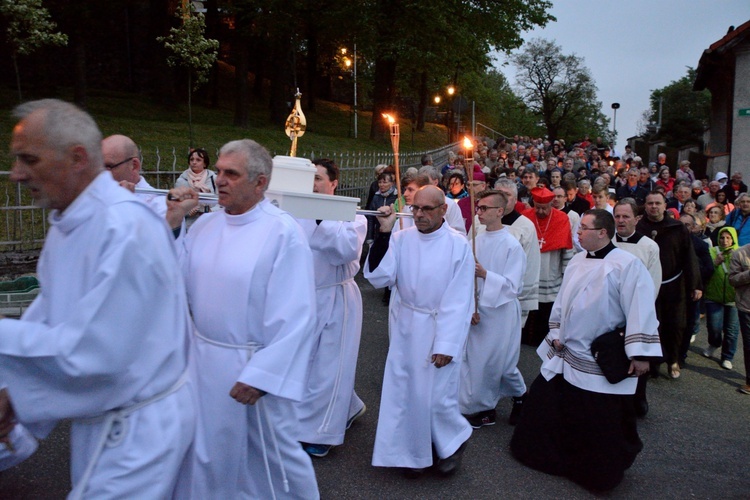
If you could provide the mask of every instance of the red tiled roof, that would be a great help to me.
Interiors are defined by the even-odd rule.
[[[728,33],[721,39],[715,42],[709,47],[708,51],[714,51],[722,47],[731,41],[750,29],[750,21],[748,21],[743,24],[732,31]]]

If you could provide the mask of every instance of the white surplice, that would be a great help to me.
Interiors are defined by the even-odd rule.
[[[298,220],[309,242],[313,258],[317,304],[316,342],[312,355],[310,371],[306,392],[301,402],[296,405],[299,421],[298,439],[303,442],[319,444],[339,445],[344,442],[345,427],[350,414],[350,402],[353,398],[356,368],[362,325],[362,300],[360,290],[353,277],[358,273],[361,252],[367,231],[367,219],[358,214],[354,222],[322,221],[318,225],[315,220],[303,219]]]
[[[531,220],[523,215],[520,215],[512,224],[507,226],[511,234],[514,235],[521,245],[526,255],[526,269],[523,278],[523,288],[519,298],[522,311],[522,327],[524,327],[529,311],[538,310],[539,298],[539,284],[541,261],[541,254],[534,224]]]
[[[0,320],[0,378],[7,386],[17,418],[39,437],[43,437],[59,419],[71,419],[71,470],[74,497],[81,492],[85,498],[163,498],[171,495],[178,469],[194,434],[194,408],[188,387],[180,384],[187,365],[189,321],[185,292],[170,233],[164,221],[113,180],[109,172],[103,172],[61,213],[53,209],[49,216],[50,228],[37,266],[42,291],[20,320]],[[123,410],[122,418],[114,421],[109,442],[96,460],[96,447],[107,427],[108,411]],[[86,484],[84,470],[95,461],[95,467]],[[152,398],[160,398],[140,408],[133,407]]]
[[[368,263],[365,267],[365,277],[377,288],[388,286],[393,287],[389,315],[390,343],[384,375],[379,417],[372,463],[376,466],[422,468],[433,465],[432,444],[441,459],[451,455],[471,436],[471,427],[461,415],[458,405],[458,392],[461,358],[473,309],[473,284],[474,262],[470,247],[464,236],[443,223],[440,228],[430,234],[423,234],[413,227],[392,234],[389,249],[376,269],[371,271]],[[433,354],[453,356],[451,363],[438,369],[430,361]]]
[[[561,288],[550,314],[550,331],[536,351],[543,361],[540,373],[549,381],[557,374],[562,374],[567,382],[581,389],[594,392],[612,394],[635,394],[637,378],[632,376],[616,384],[609,383],[591,354],[591,343],[599,336],[625,325],[625,350],[628,357],[638,356],[659,357],[662,353],[658,335],[654,291],[650,275],[640,260],[622,249],[614,248],[603,259],[587,258],[587,251],[576,254],[568,265]],[[561,351],[556,351],[552,344],[556,338],[565,346]]]
[[[662,280],[662,270],[658,245],[654,240],[639,233],[635,232],[630,236],[625,239],[616,234],[612,241],[614,245],[638,257],[646,267],[653,281],[655,289],[655,297],[658,296]]]
[[[309,360],[315,338],[314,333],[316,315],[312,258],[307,240],[296,220],[264,199],[248,212],[231,216],[222,210],[201,216],[184,238],[180,256],[196,331],[191,361],[191,375],[195,381],[198,407],[197,430],[194,445],[180,476],[175,498],[316,498],[318,491],[311,459],[298,443],[294,402],[302,399],[307,383]],[[228,395],[237,381],[267,392],[255,405],[242,405]],[[285,492],[284,479],[289,481],[289,492]]]
[[[526,257],[521,246],[506,227],[499,230],[483,232],[476,240],[476,259],[487,271],[486,279],[478,279],[480,322],[470,327],[462,365],[459,398],[461,413],[468,414],[494,409],[501,397],[520,397],[527,391],[521,374],[517,367],[520,351],[521,327],[521,311],[518,297],[523,287],[523,277],[526,266]]]

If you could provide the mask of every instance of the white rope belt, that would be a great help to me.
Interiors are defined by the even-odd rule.
[[[323,285],[316,287],[316,290],[321,290],[329,288],[338,286],[342,286],[349,283],[354,282],[354,278],[350,277],[340,282],[334,283],[333,284]]]
[[[271,419],[268,418],[265,407],[262,403],[262,398],[259,398],[254,405],[259,425],[258,433],[263,451],[263,457],[267,480],[274,500],[276,499],[274,487],[272,479],[263,429],[263,420],[267,420],[271,434],[271,438],[275,449],[281,472],[284,486],[284,491],[288,494],[290,490],[286,472],[281,457],[278,441],[271,425]],[[194,335],[209,344],[226,349],[237,350],[244,350],[250,352],[250,357],[263,347],[262,343],[252,342],[245,344],[231,344],[217,341],[203,336],[194,328]]]
[[[76,419],[76,423],[87,424],[93,424],[104,422],[102,432],[83,475],[78,483],[71,492],[68,498],[72,500],[78,500],[82,498],[101,455],[105,447],[110,448],[118,446],[125,438],[129,429],[128,418],[131,414],[176,392],[184,385],[188,377],[187,368],[175,383],[167,389],[129,407],[111,410],[106,412],[102,415],[88,418]]]
[[[260,343],[256,342],[249,342],[246,344],[233,344],[221,342],[213,339],[208,338],[202,335],[194,328],[194,335],[209,344],[219,347],[235,350],[244,350],[249,351],[251,355],[262,348],[264,346]]]
[[[405,301],[401,300],[400,304],[411,310],[425,314],[427,314],[431,316],[433,320],[434,330],[432,343],[429,350],[427,358],[427,364],[431,364],[435,337],[437,330],[437,322],[438,310],[435,309],[431,310],[417,307]]]
[[[672,282],[678,279],[683,273],[683,271],[680,271],[678,274],[667,280],[664,281],[663,280],[661,284],[667,284]]]
[[[339,364],[335,380],[331,398],[326,409],[322,423],[317,430],[318,434],[328,432],[329,425],[333,415],[333,409],[337,401],[344,361],[344,336],[348,320],[348,310],[346,293],[343,293],[343,308],[344,314],[342,320],[342,326],[339,344]],[[350,277],[340,282],[316,287],[316,291],[339,286],[343,287],[343,285],[354,282],[354,278]]]

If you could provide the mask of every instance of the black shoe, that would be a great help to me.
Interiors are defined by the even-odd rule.
[[[473,429],[478,429],[484,426],[490,426],[495,425],[496,421],[496,411],[494,409],[480,412],[470,415],[463,415]]]
[[[437,470],[440,475],[444,477],[450,476],[456,473],[460,466],[463,453],[468,443],[468,439],[459,447],[453,455],[444,459],[439,460],[437,464]]]
[[[404,468],[402,470],[405,477],[409,479],[417,479],[423,475],[427,468]]]
[[[646,416],[649,410],[649,404],[645,398],[634,398],[634,407],[635,413],[637,417],[642,418]]]
[[[519,397],[512,397],[513,403],[511,412],[508,421],[509,425],[513,426],[517,425],[520,419],[522,412],[523,408],[523,404],[527,394],[525,394]]]

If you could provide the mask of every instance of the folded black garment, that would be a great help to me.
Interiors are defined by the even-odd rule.
[[[629,377],[628,373],[631,361],[626,354],[625,349],[625,326],[610,332],[603,334],[595,339],[591,345],[591,353],[599,366],[608,382],[615,384]]]

